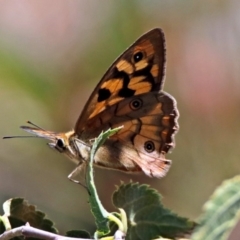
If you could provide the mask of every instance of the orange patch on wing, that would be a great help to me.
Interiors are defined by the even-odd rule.
[[[123,84],[122,79],[120,78],[112,78],[114,79],[110,79],[104,82],[101,86],[101,88],[105,88],[109,89],[111,93],[112,93],[117,90],[122,88]]]
[[[141,70],[148,66],[149,64],[147,60],[148,59],[144,59],[136,63],[135,64],[135,69],[136,71]]]
[[[91,115],[90,114],[89,119],[93,118],[94,117],[99,113],[105,110],[106,108],[106,101],[106,100],[99,103],[97,103],[95,108]]]
[[[168,136],[168,131],[166,130],[162,131],[161,132],[161,136],[164,142],[165,141],[166,143],[167,134]]]
[[[109,101],[108,100],[108,105],[110,105],[110,106],[115,104],[124,99],[121,97],[117,97],[115,98],[114,98]]]
[[[154,64],[151,69],[150,71],[152,76],[155,77],[157,77],[159,73],[159,68],[157,64]]]
[[[150,82],[142,82],[138,84],[136,89],[134,90],[136,90],[135,95],[136,95],[149,92],[151,91],[152,85]]]
[[[137,76],[139,77],[134,77],[130,79],[130,82],[128,86],[131,87],[136,84],[140,83],[144,78],[145,80],[145,76]]]
[[[120,99],[117,95],[118,91],[123,88],[123,82],[121,78],[112,78],[114,79],[109,79],[109,80],[104,82],[101,87],[102,88],[106,88],[111,92],[111,96],[106,100],[105,104],[109,104],[107,105],[113,104],[120,101],[121,100],[123,99],[121,97]]]
[[[170,117],[169,116],[165,116],[162,118],[162,122],[163,126],[168,127],[166,126],[170,126]]]
[[[161,119],[165,120],[169,120],[170,118],[170,116],[165,116]]]
[[[132,65],[132,64],[125,60],[120,60],[116,65],[116,66],[118,70],[119,71],[123,71],[128,74],[132,74],[134,70],[133,66]]]

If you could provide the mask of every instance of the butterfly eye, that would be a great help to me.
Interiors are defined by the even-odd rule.
[[[153,152],[155,150],[155,146],[153,142],[151,141],[146,141],[144,145],[144,149],[149,153]]]
[[[65,150],[66,146],[65,148],[65,144],[64,141],[60,138],[59,138],[56,143],[55,147],[58,151],[63,152],[61,151]]]
[[[136,52],[133,56],[133,62],[136,63],[140,61],[144,58],[144,53],[140,51],[138,52]]]
[[[141,108],[143,104],[143,101],[140,99],[139,98],[132,100],[130,103],[130,108],[133,110],[137,110]]]

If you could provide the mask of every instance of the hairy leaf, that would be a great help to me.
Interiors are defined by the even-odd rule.
[[[196,232],[192,237],[193,240],[224,240],[228,239],[231,231],[240,219],[240,176],[237,176],[232,179],[224,181],[222,185],[215,190],[209,201],[205,204],[204,209],[204,213],[200,220],[200,225]]]
[[[53,223],[51,220],[47,219],[45,213],[42,212],[36,209],[35,205],[30,205],[27,201],[22,198],[13,198],[8,200],[3,204],[4,216],[4,217],[8,217],[9,220],[12,228],[18,227],[25,224],[26,223],[28,223],[33,227],[44,230],[54,233],[58,232]]]
[[[127,184],[122,184],[115,192],[113,196],[113,202],[115,206],[119,208],[123,208],[126,212],[128,217],[129,223],[128,221],[129,226],[127,235],[127,239],[132,240],[138,240],[153,239],[161,236],[161,237],[173,239],[177,237],[185,236],[186,234],[191,232],[195,225],[195,224],[186,218],[180,217],[179,216],[163,206],[161,202],[161,196],[156,190],[152,189],[147,185],[141,185],[137,183],[131,183]]]

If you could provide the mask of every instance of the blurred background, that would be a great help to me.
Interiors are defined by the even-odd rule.
[[[120,54],[142,34],[155,27],[161,27],[165,33],[167,49],[167,74],[164,90],[173,95],[177,100],[180,113],[180,130],[176,137],[176,147],[168,157],[174,162],[166,178],[160,179],[151,179],[143,175],[131,175],[115,171],[96,169],[96,182],[103,204],[111,211],[115,210],[112,205],[110,199],[116,185],[131,180],[149,184],[160,191],[165,205],[182,216],[196,220],[202,211],[202,207],[217,186],[224,180],[239,174],[240,136],[239,122],[240,116],[240,66],[240,1],[236,0],[197,1],[183,0],[122,1],[56,0],[47,1],[27,0],[0,0],[0,105],[1,119],[0,136],[19,135],[27,135],[18,128],[29,120],[44,128],[58,132],[64,132],[72,129],[89,95],[115,58]],[[43,211],[55,222],[58,229],[63,233],[67,230],[84,228],[91,232],[95,231],[94,220],[89,209],[87,192],[81,187],[69,181],[66,176],[76,167],[63,156],[49,149],[43,139],[14,139],[0,141],[0,203],[12,197],[23,197]]]

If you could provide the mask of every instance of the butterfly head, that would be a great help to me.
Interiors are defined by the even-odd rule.
[[[48,144],[50,147],[65,155],[73,161],[73,162],[78,163],[87,157],[85,153],[90,151],[88,150],[89,146],[82,146],[81,142],[77,142],[80,141],[76,138],[76,134],[73,130],[65,133],[57,133],[50,131],[45,130],[36,126],[37,127],[25,126],[21,126],[22,129],[38,137],[43,138],[50,140]]]

